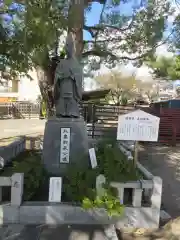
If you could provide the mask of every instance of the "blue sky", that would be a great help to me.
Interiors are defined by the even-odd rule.
[[[93,5],[92,3],[92,9],[91,11],[87,13],[87,17],[86,24],[87,26],[91,26],[99,23],[100,14],[102,9],[102,5],[98,3],[94,3]],[[86,31],[84,31],[84,39],[87,40],[91,38],[91,35]]]
[[[91,11],[87,13],[87,18],[86,25],[91,26],[95,25],[99,23],[100,14],[102,9],[102,5],[96,2],[92,4],[92,9]],[[132,4],[133,0],[131,3],[121,4],[120,5],[116,10],[120,9],[119,10],[122,15],[123,14],[127,15],[131,14],[133,5]],[[86,31],[84,31],[84,39],[87,40],[91,39],[91,35]],[[168,35],[172,26],[172,23],[169,23],[168,28],[165,32],[165,36]],[[137,3],[139,3],[139,0],[137,0]]]
[[[102,5],[98,3],[96,3],[96,2],[92,4],[92,8],[90,12],[87,13],[87,18],[86,25],[88,26],[92,26],[99,23],[100,16],[102,8]],[[131,14],[132,10],[132,4],[128,3],[129,4],[120,4],[120,6],[115,8],[114,9],[118,11],[119,10],[121,9],[121,14]],[[91,35],[86,31],[84,31],[84,39],[87,40],[91,38]],[[138,0],[137,1],[138,3]]]
[[[96,3],[96,2],[92,4],[92,9],[91,11],[87,13],[86,24],[86,25],[90,26],[95,25],[99,23],[100,14],[102,9],[102,4]],[[114,8],[114,9],[118,11],[119,10],[121,14],[123,14],[127,15],[131,14],[133,5],[131,3],[136,1],[130,1],[130,3],[122,4],[119,5],[121,6]],[[91,37],[91,35],[86,31],[84,31],[84,38],[85,40],[89,40]],[[20,5],[16,4],[12,4],[10,8],[12,9],[17,8],[22,9],[22,7]],[[5,15],[5,20],[7,24],[8,24],[11,19],[11,17],[7,15]],[[139,0],[136,0],[137,5],[138,3],[139,5]],[[166,34],[168,34],[169,31],[168,30]],[[171,27],[170,25],[169,28]]]

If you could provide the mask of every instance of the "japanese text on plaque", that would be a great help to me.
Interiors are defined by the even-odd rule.
[[[70,143],[70,128],[61,128],[61,138],[60,153],[60,163],[69,163],[69,159]]]

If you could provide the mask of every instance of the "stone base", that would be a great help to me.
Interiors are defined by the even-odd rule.
[[[156,209],[143,207],[126,207],[123,215],[119,218],[109,219],[105,213],[105,210],[101,215],[99,210],[87,211],[77,206],[74,206],[69,204],[41,202],[25,202],[20,206],[13,206],[6,204],[0,205],[0,226],[4,224],[14,224],[33,225],[37,224],[58,225],[62,224],[63,225],[67,224],[69,225],[74,224],[78,225],[79,224],[88,225],[92,224],[105,225],[115,223],[117,229],[131,229],[140,228],[151,229],[155,229],[159,228],[159,219],[157,219],[157,212],[160,210]],[[138,216],[134,220],[134,215]]]
[[[88,154],[88,141],[87,130],[86,125],[83,119],[79,118],[58,118],[54,117],[47,120],[45,127],[43,147],[43,160],[46,170],[51,174],[58,176],[62,176],[65,174],[66,170],[69,165],[70,164],[77,161],[82,160],[83,156],[87,156]],[[61,149],[61,128],[70,128],[70,142],[69,163],[60,163]]]

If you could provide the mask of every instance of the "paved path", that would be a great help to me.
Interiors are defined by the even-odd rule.
[[[8,239],[15,240],[61,240],[59,239],[66,240],[107,240],[107,239],[104,233],[103,228],[101,225],[69,225],[49,226],[45,225],[43,226],[31,225],[27,226],[19,225],[10,225],[8,226],[3,226],[0,230],[0,239],[5,240],[10,240]]]
[[[32,134],[37,133],[42,133],[44,132],[45,120],[33,119],[12,119],[8,120],[0,120],[0,139],[5,138],[17,136],[22,135]]]
[[[173,217],[177,217],[180,216],[180,146],[173,147],[167,146],[160,144],[147,144],[146,146],[142,147],[141,148],[139,154],[139,159],[142,164],[154,175],[159,176],[163,179],[163,189],[162,200],[163,206],[168,213]]]
[[[103,225],[67,225],[51,226],[45,225],[41,226],[33,225],[26,226],[22,225],[10,225],[6,226],[0,227],[0,239],[3,240],[115,240],[115,238],[107,238],[104,233]],[[117,234],[119,240],[178,240],[180,235],[180,219],[175,219],[175,220],[167,224],[164,228],[157,230],[148,231],[144,229],[127,230],[123,232],[118,231]]]

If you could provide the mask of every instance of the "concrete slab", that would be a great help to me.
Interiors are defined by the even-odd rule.
[[[38,203],[30,203],[26,203],[19,207],[13,207],[10,205],[0,205],[0,224],[10,224],[8,223],[22,224],[26,225],[27,224],[45,224],[49,225],[70,224],[82,224],[86,225],[93,224],[107,224],[116,223],[117,229],[128,228],[147,228],[151,229],[158,228],[159,224],[154,217],[157,213],[158,209],[148,208],[125,208],[125,212],[123,216],[119,218],[109,220],[107,216],[104,211],[85,211],[84,209],[70,205],[60,204]]]
[[[51,240],[49,239],[57,240],[61,239],[66,240],[90,240],[106,240],[107,238],[104,232],[104,229],[102,225],[63,225],[54,227],[50,226],[45,226],[42,231],[40,236],[39,240]]]

